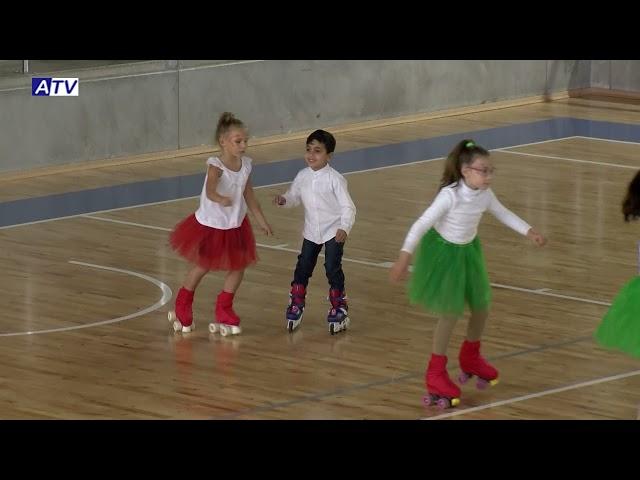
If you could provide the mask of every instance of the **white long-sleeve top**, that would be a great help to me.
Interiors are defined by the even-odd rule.
[[[477,229],[483,213],[488,210],[501,222],[522,235],[526,235],[531,227],[523,220],[500,203],[491,189],[481,190],[474,190],[467,186],[463,181],[442,188],[432,203],[412,226],[407,235],[401,250],[412,254],[425,233],[432,227],[447,241],[457,244],[465,244],[471,242],[477,234]]]
[[[304,210],[304,225],[303,234],[304,238],[317,244],[322,244],[335,237],[337,230],[342,229],[349,235],[355,221],[356,208],[349,194],[346,179],[331,166],[327,165],[321,169],[316,171],[308,167],[298,173],[290,187],[284,195],[286,202],[284,207],[294,207],[302,203]]]

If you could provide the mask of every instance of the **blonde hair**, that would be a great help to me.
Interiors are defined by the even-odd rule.
[[[235,117],[233,113],[227,112],[223,112],[220,116],[217,125],[215,135],[215,139],[218,144],[220,144],[220,138],[233,128],[246,128],[243,122]]]

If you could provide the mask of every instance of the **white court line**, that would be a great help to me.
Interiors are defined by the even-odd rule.
[[[168,285],[152,277],[137,272],[77,261],[69,261],[69,263],[94,268],[122,273],[138,277],[148,281],[159,287],[162,292],[162,296],[157,302],[150,306],[135,313],[109,320],[95,322],[74,326],[51,329],[22,332],[2,333],[0,337],[8,337],[70,331],[120,322],[144,315],[160,308],[169,302],[172,297],[172,291]]]
[[[610,306],[610,303],[583,298],[552,293],[548,292],[549,288],[531,289],[495,283],[490,284],[495,287],[540,295],[553,297],[606,306]],[[164,231],[172,231],[168,228],[155,226],[101,217],[90,215],[84,215],[85,218],[96,220],[129,225],[138,227]],[[382,268],[390,268],[394,262],[376,262],[354,259],[343,257],[342,261]],[[299,250],[284,247],[288,244],[276,245],[269,245],[256,243],[257,246],[264,248],[295,253],[299,255]],[[324,254],[318,255],[324,257]]]
[[[549,155],[537,154],[522,152],[501,148],[494,151],[526,156],[561,160],[578,163],[598,165],[603,166],[607,166],[619,168],[631,169],[636,170],[640,168],[640,165],[627,165],[604,162],[600,162],[577,159]]]
[[[97,210],[93,212],[70,215],[35,221],[3,226],[0,226],[0,230],[13,228],[61,220],[86,216],[92,213],[104,213],[152,206],[195,199],[200,197],[200,194],[194,196],[155,202],[134,205],[103,210]],[[422,163],[430,162],[444,159],[444,157],[433,158],[406,163],[368,169],[364,169],[351,172],[346,172],[342,175],[349,175],[355,173],[360,173],[400,167]],[[557,139],[551,139],[543,141],[514,145],[502,148],[516,148],[522,146],[533,145],[558,141],[574,138],[575,137],[564,137]],[[266,188],[290,184],[291,181],[277,183],[258,186],[254,186],[254,189]]]
[[[633,376],[640,375],[640,370],[634,371],[596,379],[566,386],[542,391],[535,393],[478,406],[466,409],[458,410],[431,417],[420,418],[422,420],[434,420],[452,417],[500,406],[510,404],[544,396],[584,387],[612,381]]]
[[[540,295],[577,301],[581,302],[594,304],[606,306],[610,306],[612,303],[605,302],[582,298],[578,297],[552,293],[548,292],[549,288],[533,289],[529,289],[507,285],[499,284],[495,283],[491,283],[492,286],[499,288],[525,292]]]
[[[162,227],[113,219],[91,215],[83,215],[83,217],[101,221],[116,223],[145,228],[170,232],[171,228]],[[266,244],[256,243],[258,247],[282,251],[291,252],[299,255],[300,251],[292,248],[287,248],[287,244],[270,245]],[[343,257],[342,260],[347,262],[356,263],[378,267],[382,265],[378,262],[373,262],[362,260],[350,259]],[[324,257],[323,252],[318,255]]]
[[[626,144],[636,145],[640,145],[640,142],[626,141],[616,140],[596,137],[576,136],[572,138],[575,138],[600,141],[608,142],[612,142]]]

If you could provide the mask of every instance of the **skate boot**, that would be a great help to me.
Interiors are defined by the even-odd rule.
[[[306,291],[304,285],[300,284],[294,284],[291,289],[289,302],[286,312],[287,330],[292,333],[301,323],[304,311]]]
[[[466,339],[461,348],[459,355],[459,364],[462,371],[457,380],[462,384],[466,383],[474,375],[478,377],[476,385],[478,389],[484,389],[488,386],[495,386],[498,382],[498,371],[483,358],[480,354],[480,341],[470,342]]]
[[[449,376],[446,368],[447,358],[445,355],[440,355],[432,354],[425,376],[425,381],[428,394],[423,397],[423,401],[426,406],[435,405],[442,409],[444,409],[457,406],[460,402],[460,390],[458,386],[453,383]]]
[[[188,333],[195,329],[195,322],[193,321],[192,306],[194,296],[194,292],[181,287],[176,298],[175,309],[168,312],[168,320],[172,325],[175,333],[176,332]]]
[[[331,304],[331,307],[328,312],[327,319],[329,326],[329,330],[332,335],[341,331],[346,330],[350,323],[350,320],[348,316],[348,306],[346,300],[347,298],[345,292],[337,289],[330,289],[329,296],[328,298]]]
[[[215,322],[210,323],[209,330],[211,333],[215,333],[219,331],[222,336],[241,334],[240,319],[233,310],[233,303],[234,293],[223,291],[221,291],[217,297],[215,308]]]

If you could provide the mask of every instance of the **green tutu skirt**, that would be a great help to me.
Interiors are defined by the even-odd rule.
[[[409,283],[409,299],[412,304],[420,304],[428,311],[439,316],[463,316],[466,305],[473,311],[488,310],[491,302],[491,289],[484,257],[479,239],[477,235],[472,242],[462,245],[451,243],[444,239],[433,227],[422,239],[416,252],[413,269],[413,274]]]
[[[611,306],[602,320],[594,335],[597,342],[606,347],[619,350],[636,357],[640,357],[640,275],[625,284],[615,298]]]

